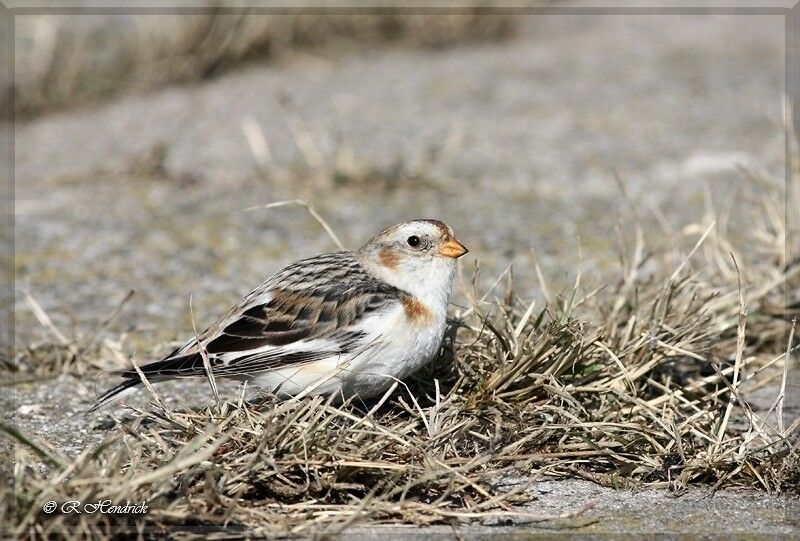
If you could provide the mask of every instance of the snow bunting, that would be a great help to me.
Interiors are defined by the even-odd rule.
[[[283,397],[333,393],[366,398],[387,390],[393,382],[417,370],[437,354],[444,335],[448,302],[451,292],[457,259],[469,251],[455,238],[452,228],[437,220],[419,220],[391,226],[365,243],[357,252],[343,251],[308,258],[286,266],[260,285],[210,327],[162,359],[139,367],[149,382],[188,377],[207,377],[206,360],[214,377],[228,377],[246,381],[257,389]],[[143,384],[136,369],[121,371],[124,381],[100,396],[92,411],[117,399]]]

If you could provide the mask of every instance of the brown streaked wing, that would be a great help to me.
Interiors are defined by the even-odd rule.
[[[337,253],[310,259],[285,268],[263,287],[252,292],[245,300],[199,336],[200,343],[204,344],[213,371],[220,374],[248,372],[320,359],[320,355],[326,356],[346,353],[359,343],[350,328],[362,318],[399,300],[405,293],[367,274],[350,253]],[[204,369],[197,341],[193,340],[166,358],[140,367],[145,374],[166,377],[181,377],[204,374]],[[265,352],[256,350],[269,346],[278,347],[306,340],[331,338],[331,351],[318,352],[282,352],[278,349]],[[219,355],[240,353],[227,362],[220,360]],[[135,371],[124,371],[122,376],[139,379]],[[259,298],[267,298],[267,302],[252,304]],[[306,287],[299,287],[301,278]]]

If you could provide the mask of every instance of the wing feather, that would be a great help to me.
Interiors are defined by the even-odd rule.
[[[142,366],[141,370],[146,376],[158,379],[198,376],[205,374],[201,348],[206,352],[214,375],[244,375],[354,352],[367,334],[357,327],[367,316],[398,303],[405,293],[373,277],[362,268],[352,252],[340,252],[301,261],[282,270],[272,279],[253,291],[240,303],[202,333],[163,359]],[[133,369],[120,373],[123,377],[138,380],[139,376]]]

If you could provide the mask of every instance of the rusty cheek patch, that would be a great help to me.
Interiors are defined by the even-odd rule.
[[[423,303],[410,296],[404,296],[402,299],[402,303],[409,322],[421,325],[430,322],[433,316],[429,308]]]
[[[382,248],[378,254],[380,263],[384,266],[388,268],[393,270],[397,268],[400,259],[398,254],[394,251],[388,248]]]

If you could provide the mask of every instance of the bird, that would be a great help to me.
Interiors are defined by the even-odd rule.
[[[281,399],[311,395],[370,398],[389,389],[391,385],[418,370],[437,355],[446,329],[447,312],[458,259],[469,251],[456,237],[452,228],[438,220],[426,219],[391,225],[353,251],[339,251],[303,259],[287,265],[260,284],[210,326],[161,359],[116,373],[124,380],[100,395],[89,411],[95,411],[124,397],[144,384],[140,373],[151,383],[183,378],[217,378],[230,378],[244,381],[258,392],[269,393]]]

